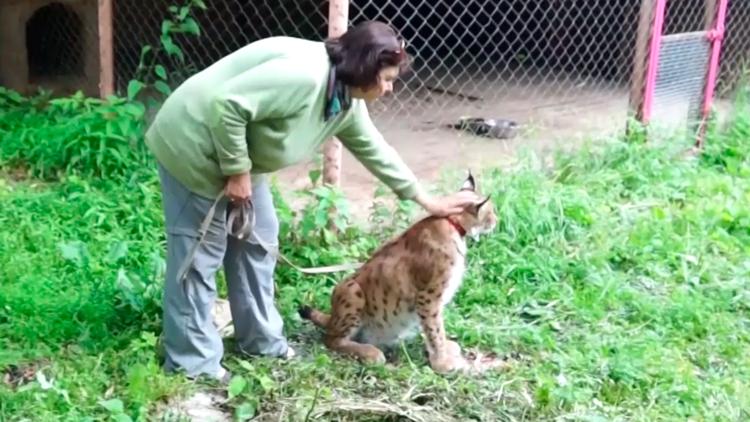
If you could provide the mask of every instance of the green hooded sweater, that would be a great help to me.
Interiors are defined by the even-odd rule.
[[[199,195],[213,199],[224,188],[227,176],[249,171],[253,174],[270,173],[310,158],[333,135],[374,175],[393,190],[400,199],[412,199],[417,193],[417,179],[396,152],[383,138],[370,119],[365,102],[359,99],[346,100],[342,110],[327,118],[325,111],[330,107],[328,92],[331,67],[324,43],[288,37],[272,37],[254,42],[225,57],[185,81],[165,101],[146,134],[146,143],[161,165],[190,190]]]

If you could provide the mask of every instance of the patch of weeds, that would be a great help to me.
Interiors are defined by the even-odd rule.
[[[67,97],[53,98],[46,91],[30,98],[20,96],[15,92],[0,87],[0,166],[16,170],[24,168],[34,177],[45,179],[55,179],[65,174],[74,173],[92,177],[117,177],[128,178],[153,163],[142,140],[144,128],[144,106],[115,97],[104,100],[89,98],[80,93]]]
[[[289,338],[301,356],[294,361],[240,356],[228,348],[226,362],[235,377],[223,391],[229,412],[238,420],[305,420],[308,416],[346,421],[404,418],[407,413],[426,420],[746,420],[750,411],[750,359],[745,351],[750,345],[750,258],[750,170],[746,114],[739,113],[725,130],[711,132],[706,151],[698,160],[681,160],[671,145],[610,142],[595,148],[560,155],[552,168],[542,170],[532,159],[512,171],[486,170],[481,182],[497,206],[500,224],[495,233],[469,245],[467,279],[446,312],[446,331],[466,348],[494,351],[512,361],[506,370],[481,376],[437,375],[429,370],[419,338],[404,344],[395,353],[397,364],[363,365],[331,353],[322,346],[320,332],[297,317],[297,304],[307,301],[327,310],[330,290],[342,275],[304,276],[280,263],[277,272],[277,297]],[[76,171],[44,186],[32,179],[0,185],[0,289],[0,373],[13,382],[0,384],[0,419],[150,419],[164,401],[196,388],[182,378],[162,374],[157,339],[160,326],[160,285],[163,281],[163,238],[158,186],[152,168],[132,178],[91,179]],[[303,267],[360,260],[412,217],[405,207],[394,226],[371,232],[347,218],[346,203],[338,191],[315,185],[302,212],[294,212],[275,191],[281,227],[282,251]],[[397,211],[382,204],[374,208],[372,221],[383,227]],[[326,224],[325,216],[332,205],[342,211],[334,229]]]

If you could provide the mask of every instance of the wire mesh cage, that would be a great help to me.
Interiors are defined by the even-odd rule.
[[[634,65],[634,54],[642,0],[594,0],[583,3],[570,0],[541,0],[532,2],[519,0],[350,0],[349,5],[350,24],[366,20],[380,20],[391,24],[408,41],[407,48],[414,59],[412,70],[402,78],[393,95],[377,102],[371,108],[377,119],[384,123],[422,129],[456,123],[463,116],[505,118],[526,121],[548,117],[555,124],[576,111],[579,115],[592,111],[610,110],[620,121],[624,116]],[[229,53],[257,39],[274,35],[288,35],[321,40],[326,36],[328,3],[311,0],[215,0],[205,9],[191,12],[200,28],[200,36],[178,36],[185,57],[172,81],[176,83]],[[122,90],[137,69],[143,44],[159,44],[163,22],[171,13],[169,0],[122,0],[115,2],[115,65],[118,89]],[[687,77],[683,90],[694,92],[702,67],[691,67],[694,74],[674,73],[669,62],[690,56],[699,61],[697,54],[705,54],[705,45],[698,42],[691,47],[686,39],[674,43],[667,37],[662,55],[666,61],[659,85],[667,89],[658,98],[674,94],[675,84]],[[705,0],[668,2],[664,34],[701,31],[706,28]],[[735,19],[728,24],[738,32],[729,54],[733,62],[741,62],[747,54],[738,47],[747,45],[748,35]],[[746,7],[737,2],[733,7],[737,14],[750,18]],[[734,76],[738,71],[724,67],[723,74]]]
[[[407,49],[414,59],[412,70],[401,79],[394,93],[370,106],[374,116],[387,128],[428,129],[455,125],[462,117],[505,119],[523,124],[526,137],[533,136],[533,125],[548,128],[547,134],[565,129],[584,131],[601,126],[620,125],[628,113],[628,99],[645,89],[636,77],[646,67],[646,58],[635,56],[648,25],[642,25],[644,6],[657,0],[535,0],[349,0],[349,24],[376,19],[390,24],[407,40]],[[166,80],[172,87],[224,56],[257,39],[275,35],[286,35],[321,40],[327,35],[329,1],[310,0],[212,0],[203,7],[193,7],[201,0],[113,0],[114,70],[116,92],[125,94],[129,82],[141,72],[145,46],[163,46],[169,20],[188,17],[190,30],[172,31],[168,41],[180,46],[180,56],[152,52],[168,73]],[[96,63],[85,55],[98,50],[91,41],[96,35],[96,3],[80,1],[81,7],[50,1],[24,22],[29,80],[49,79],[56,76],[90,79]],[[654,93],[656,110],[678,97],[696,106],[709,45],[699,37],[685,36],[707,30],[710,20],[709,6],[720,0],[670,0],[666,2],[664,38],[659,55],[662,61]],[[729,4],[719,77],[720,93],[729,94],[745,74],[750,52],[750,2],[733,1]],[[14,72],[6,71],[0,77],[13,78]]]
[[[663,125],[681,123],[696,124],[701,117],[701,103],[703,99],[711,47],[705,31],[671,34],[663,37],[660,48],[656,82],[653,95],[654,101],[652,119],[659,122]]]
[[[194,18],[199,33],[178,34],[174,41],[182,47],[184,61],[178,63],[169,55],[161,55],[158,60],[168,63],[171,69],[177,69],[172,79],[172,85],[176,84],[226,55],[255,40],[270,36],[283,35],[314,39],[321,39],[325,36],[327,24],[327,4],[314,0],[218,0],[205,3],[206,9],[195,7],[190,8],[190,15]],[[114,2],[115,50],[115,61],[117,86],[122,91],[137,70],[144,45],[159,46],[164,29],[164,20],[170,20],[173,14],[180,15],[186,6],[196,5],[191,0],[174,2],[166,0],[123,0]]]
[[[750,71],[750,1],[729,1],[726,20],[726,32],[721,53],[721,66],[717,87],[719,96],[726,96],[735,91],[740,83],[745,82]]]
[[[438,1],[351,0],[349,8],[350,24],[366,20],[381,20],[393,25],[408,42],[407,49],[414,58],[413,70],[404,76],[395,93],[371,106],[373,114],[384,123],[413,127],[436,127],[451,123],[466,115],[523,119],[528,113],[538,110],[548,113],[549,109],[596,108],[616,95],[626,95],[640,0],[627,0],[616,3],[604,0],[591,1],[583,8],[579,2],[564,0],[525,1],[515,0],[444,0]],[[203,68],[224,55],[254,40],[270,35],[288,35],[316,39],[325,38],[327,3],[310,0],[276,1],[219,0],[211,2],[208,8],[194,13],[201,32],[199,37],[184,36],[179,40],[184,47],[185,63],[179,67],[183,74],[174,76],[174,83]],[[144,0],[115,1],[115,63],[118,89],[123,90],[138,67],[142,45],[159,43],[162,21],[169,16],[170,2],[162,0],[145,4]]]
[[[704,96],[712,45],[708,32],[714,27],[717,11],[713,6],[709,7],[704,0],[688,0],[680,2],[663,1],[663,12],[659,11],[663,15],[654,17],[663,21],[663,27],[659,33],[651,35],[658,37],[656,42],[651,45],[658,49],[654,63],[655,79],[648,96],[652,97],[651,113],[649,120],[658,122],[661,126],[689,127],[695,125],[702,117],[702,103]],[[656,22],[652,31],[659,31],[659,26]]]
[[[612,99],[610,95],[627,87],[639,2],[635,0],[617,2],[594,0],[583,6],[578,2],[563,0],[526,1],[510,0],[499,1],[483,0],[430,2],[425,0],[406,2],[354,0],[350,12],[352,23],[372,19],[384,20],[394,26],[409,41],[408,50],[415,58],[413,72],[406,77],[395,95],[380,102],[375,110],[382,119],[388,118],[389,123],[401,122],[422,128],[453,123],[463,116],[468,116],[527,120],[535,114],[540,115],[553,109],[592,108]]]

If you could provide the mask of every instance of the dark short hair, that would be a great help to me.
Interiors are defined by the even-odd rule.
[[[339,37],[332,37],[325,40],[326,48],[331,61],[336,69],[336,77],[347,85],[362,88],[367,88],[376,84],[380,70],[386,67],[397,66],[401,74],[409,68],[409,57],[405,51],[405,45],[394,29],[385,23],[374,21],[367,21],[355,25]]]

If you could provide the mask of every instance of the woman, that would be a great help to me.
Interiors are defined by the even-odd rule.
[[[365,103],[389,92],[408,60],[401,41],[389,26],[374,21],[355,26],[339,38],[318,42],[286,37],[274,37],[251,43],[188,79],[166,100],[147,133],[146,142],[160,164],[167,237],[167,270],[164,298],[164,336],[167,370],[183,370],[190,378],[203,374],[224,380],[228,375],[220,363],[223,353],[223,344],[212,322],[211,310],[216,296],[215,273],[223,263],[236,339],[241,353],[290,358],[294,354],[283,334],[283,322],[274,304],[273,277],[275,261],[253,238],[242,240],[226,235],[225,212],[232,202],[252,200],[255,208],[255,234],[268,244],[277,242],[278,223],[265,175],[310,157],[328,139],[335,135],[368,170],[393,190],[398,197],[415,201],[432,215],[448,215],[459,211],[473,199],[467,193],[437,200],[423,191],[407,166],[386,142],[370,120]],[[217,205],[216,212],[184,281],[178,281],[177,271],[197,239],[202,220],[221,191],[226,195]]]

